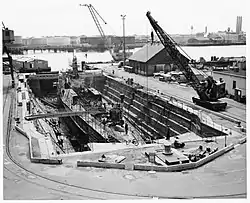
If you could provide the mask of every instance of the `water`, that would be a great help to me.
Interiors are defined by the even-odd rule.
[[[239,46],[212,46],[194,47],[182,47],[184,50],[192,59],[199,60],[200,57],[202,57],[206,60],[211,60],[211,56],[222,57],[233,57],[246,56],[246,47],[245,45],[241,45]]]
[[[188,47],[182,47],[185,52],[193,59],[197,60],[201,57],[202,57],[206,60],[210,60],[212,55],[213,56],[222,57],[222,56],[226,57],[235,56],[233,57],[240,56],[246,56],[246,48],[245,44],[240,46],[222,46]],[[34,53],[33,51],[29,51],[25,56],[34,57],[40,59],[47,60],[53,72],[54,71],[66,70],[69,68],[69,64],[71,64],[73,57],[73,53],[63,52],[54,53],[54,52],[43,51],[43,53],[40,52],[42,51],[37,51]],[[102,53],[96,52],[78,52],[74,54],[78,57],[78,62],[83,61],[89,62],[110,61],[112,60],[112,56],[110,55],[109,51],[107,51]],[[130,51],[135,52],[141,48],[137,48]],[[85,55],[85,54],[87,53],[87,59]],[[20,56],[15,56],[18,57]]]

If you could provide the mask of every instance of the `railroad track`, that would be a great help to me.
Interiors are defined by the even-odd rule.
[[[152,196],[144,195],[137,195],[115,192],[108,191],[102,190],[89,188],[70,184],[68,183],[62,182],[52,179],[28,169],[25,167],[17,160],[13,157],[10,151],[9,145],[10,143],[10,135],[12,122],[13,108],[13,104],[14,102],[12,98],[11,102],[8,117],[7,130],[5,147],[6,153],[8,157],[16,167],[17,167],[19,171],[20,169],[36,177],[56,184],[57,187],[60,186],[64,187],[64,189],[57,189],[54,187],[49,187],[43,184],[35,182],[26,178],[19,174],[14,170],[12,170],[5,165],[4,164],[4,169],[8,171],[14,175],[24,180],[25,181],[35,185],[39,187],[41,187],[60,193],[67,194],[67,195],[72,197],[73,196],[82,198],[95,199],[107,199],[105,198],[101,198],[99,197],[105,194],[110,195],[114,195],[114,197],[120,196],[131,198],[135,197],[148,198],[152,198]],[[235,197],[241,196],[245,197],[247,193],[239,193],[237,194],[231,194],[212,196],[204,196],[194,197],[196,198],[212,198]],[[83,192],[93,192],[96,193],[92,196],[79,194],[80,193],[70,192],[68,188],[77,189]],[[164,199],[192,199],[193,197],[187,197],[165,196],[161,196],[157,198]],[[7,94],[4,99],[7,100]],[[13,98],[13,93],[12,96]]]
[[[246,121],[246,120],[239,118],[239,116],[235,114],[226,112],[216,112],[205,108],[200,106],[195,105],[190,101],[184,98],[178,97],[179,96],[163,93],[163,98],[165,98],[169,100],[172,97],[178,99],[176,100],[186,104],[190,107],[195,110],[201,110],[206,113],[215,115],[224,119],[232,122],[237,123],[237,121],[239,121],[245,123]],[[230,106],[233,106],[237,108],[239,107],[230,104]]]
[[[10,88],[11,90],[10,83],[12,82],[9,81],[7,89],[6,89],[4,94],[5,96],[3,106],[3,111],[4,111],[7,99],[7,95],[8,95]]]
[[[10,151],[9,144],[10,146],[9,140],[10,142],[10,135],[12,122],[13,108],[13,98],[11,101],[8,117],[7,132],[5,143],[6,147],[6,153],[8,157],[15,165],[17,167],[39,178],[58,184],[65,186],[69,186],[68,187],[80,189],[86,191],[93,191],[101,194],[102,193],[112,194],[119,195],[119,194],[120,193],[116,193],[105,191],[92,189],[79,186],[74,186],[76,185],[69,184],[55,180],[52,179],[34,172],[26,168],[21,164],[20,164],[18,160],[15,159],[12,155]],[[36,185],[39,186],[58,192],[66,193],[66,194],[70,195],[77,196],[85,198],[94,199],[105,199],[103,198],[102,198],[96,197],[100,195],[95,195],[95,197],[78,194],[70,192],[69,192],[66,190],[61,190],[50,187],[45,186],[41,184],[28,180],[17,173],[15,171],[11,170],[6,166],[4,166],[4,169],[8,171],[14,175],[19,177],[26,181]],[[7,100],[7,96],[9,95],[5,95],[5,100]],[[132,196],[130,195],[126,195],[125,193],[125,196]],[[120,195],[124,195],[122,194],[120,194]]]
[[[243,106],[243,104],[236,105],[232,104],[230,104],[230,107],[234,107],[242,110],[246,110],[246,106]]]

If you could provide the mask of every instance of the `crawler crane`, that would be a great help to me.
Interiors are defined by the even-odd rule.
[[[177,48],[177,43],[159,26],[157,21],[152,17],[150,12],[148,11],[146,15],[149,20],[151,25],[168,53],[172,58],[178,67],[183,73],[189,82],[192,87],[198,94],[199,98],[193,97],[192,99],[194,103],[200,106],[216,111],[222,111],[226,109],[227,103],[219,100],[221,98],[225,97],[226,93],[225,86],[225,82],[221,81],[215,81],[212,76],[208,76],[201,82],[194,73],[192,69],[192,65],[189,59],[180,53],[180,52]]]

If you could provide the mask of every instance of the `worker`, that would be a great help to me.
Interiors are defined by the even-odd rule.
[[[128,124],[126,122],[124,127],[125,129],[125,133],[128,134]]]
[[[151,39],[153,41],[151,41],[153,45],[154,41],[154,34],[152,30],[151,33]]]
[[[114,75],[114,70],[112,70],[112,74]]]
[[[166,136],[166,140],[170,140],[170,127],[171,126],[167,125],[167,131]]]

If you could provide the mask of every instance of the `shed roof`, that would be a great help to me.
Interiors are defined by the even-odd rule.
[[[24,56],[24,57],[17,58],[14,60],[21,62],[30,62],[34,61],[34,58]]]
[[[152,58],[158,53],[165,48],[164,47],[161,43],[156,43],[152,44],[150,43],[148,44],[147,44],[141,48],[141,49],[136,52],[130,57],[129,56],[129,60],[133,60],[141,62],[146,62],[150,60]]]
[[[14,59],[16,61],[23,62],[27,62],[30,63],[28,62],[41,61],[47,61],[45,60],[39,59],[31,57],[26,56],[22,56]]]

